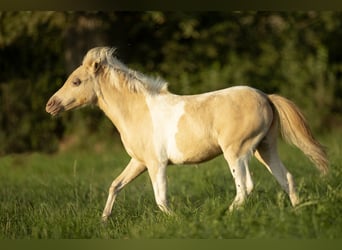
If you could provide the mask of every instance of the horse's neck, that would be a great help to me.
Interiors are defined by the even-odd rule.
[[[121,134],[125,133],[133,127],[133,126],[142,125],[147,116],[148,118],[148,107],[147,107],[144,94],[140,93],[133,93],[126,89],[119,90],[109,84],[101,84],[101,93],[98,97],[98,105],[112,122],[116,127]]]

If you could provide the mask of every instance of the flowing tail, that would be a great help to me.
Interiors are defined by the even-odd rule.
[[[322,145],[314,138],[310,129],[303,115],[295,104],[289,100],[285,98],[278,95],[268,95],[269,99],[275,108],[275,112],[279,119],[281,133],[284,139],[289,143],[294,145],[302,151],[315,165],[319,171],[323,174],[328,174],[328,161],[326,152]]]

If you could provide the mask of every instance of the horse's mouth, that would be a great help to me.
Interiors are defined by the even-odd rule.
[[[64,111],[64,107],[62,106],[58,106],[60,107],[57,107],[48,111],[47,112],[53,116],[56,116],[63,111]]]
[[[62,112],[67,110],[72,109],[75,104],[76,99],[73,99],[71,100],[65,105],[62,104],[62,100],[61,100],[57,97],[52,97],[48,102],[46,105],[46,112],[47,112],[53,116],[55,116]]]
[[[47,112],[53,116],[55,116],[57,115],[64,110],[64,106],[63,106],[61,101],[60,99],[56,97],[53,97],[47,102],[46,107],[46,112]]]

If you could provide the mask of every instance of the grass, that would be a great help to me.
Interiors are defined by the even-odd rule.
[[[172,216],[167,216],[160,212],[155,204],[151,184],[146,172],[121,192],[114,206],[113,213],[105,226],[99,221],[107,196],[107,191],[111,182],[121,171],[129,159],[121,146],[115,145],[111,148],[97,151],[90,149],[84,150],[76,149],[53,155],[46,155],[38,153],[19,155],[10,155],[0,158],[0,239],[23,239],[46,238],[50,239],[73,238],[125,239],[140,238],[270,238],[281,239],[314,238],[342,238],[342,165],[341,148],[342,134],[338,133],[320,138],[324,144],[328,146],[331,163],[331,173],[326,178],[321,178],[310,162],[296,149],[280,143],[281,156],[285,164],[295,177],[302,203],[295,209],[291,207],[289,200],[275,180],[260,164],[252,160],[250,167],[255,184],[255,188],[244,207],[228,215],[227,208],[235,195],[234,183],[224,160],[220,157],[198,166],[173,166],[168,168],[169,196],[170,204],[176,214]]]

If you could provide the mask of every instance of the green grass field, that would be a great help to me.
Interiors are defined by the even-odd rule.
[[[331,174],[322,179],[316,169],[297,149],[280,143],[280,154],[285,164],[294,176],[302,202],[296,209],[292,208],[287,196],[266,169],[253,159],[250,167],[255,186],[254,190],[243,208],[231,214],[227,213],[227,208],[235,195],[235,187],[227,166],[222,157],[197,166],[172,166],[168,167],[169,197],[170,204],[175,212],[175,216],[165,216],[155,205],[152,189],[147,173],[145,173],[124,189],[119,195],[108,223],[104,225],[100,221],[102,210],[106,201],[108,188],[113,179],[119,174],[129,159],[127,155],[119,144],[97,151],[90,149],[75,149],[54,155],[39,154],[11,155],[0,158],[0,238],[5,239],[40,238],[58,239],[63,238],[118,238],[122,239],[143,238],[273,238],[342,238],[342,232],[342,163],[341,149],[342,133],[338,133],[318,138],[328,147],[331,164]]]

